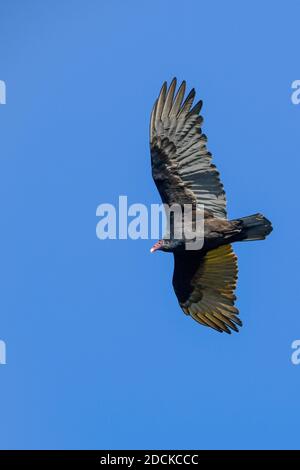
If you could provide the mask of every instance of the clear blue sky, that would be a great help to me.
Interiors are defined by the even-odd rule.
[[[0,393],[1,399],[0,448],[204,448],[299,448],[299,420],[300,366],[291,365],[291,341],[300,338],[299,287],[299,147],[300,107],[291,103],[291,82],[300,78],[298,54],[300,4],[295,1],[170,1],[0,0],[0,78],[7,84],[7,104],[0,106],[0,173],[1,253],[0,338],[7,343],[7,365],[0,367]],[[129,202],[156,203],[161,202],[151,179],[148,140],[149,112],[162,82],[175,76],[193,86],[204,101],[205,132],[224,182],[232,218],[261,211],[273,221],[274,231],[267,241],[236,245],[239,262],[238,306],[245,325],[239,334],[221,335],[194,323],[181,312],[171,286],[173,257],[163,253],[149,254],[152,241],[101,241],[96,238],[96,207],[103,202],[116,203],[120,194],[128,194]]]

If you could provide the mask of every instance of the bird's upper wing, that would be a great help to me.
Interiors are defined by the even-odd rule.
[[[233,293],[236,286],[237,274],[238,270],[237,265],[237,258],[232,249],[231,245],[225,245],[219,247],[204,254],[193,251],[186,251],[178,253],[174,253],[175,263],[173,279],[173,285],[180,305],[185,313],[203,325],[211,327],[221,332],[225,331],[230,334],[230,329],[238,331],[236,324],[243,326],[240,320],[237,316],[239,312],[234,306],[235,296]]]
[[[186,83],[182,82],[175,97],[176,79],[174,78],[168,90],[166,81],[163,85],[158,98],[155,103],[151,114],[150,131],[150,139],[152,170],[153,177],[163,202],[170,205],[176,203],[181,205],[186,204],[204,204],[204,209],[210,212],[214,217],[227,218],[225,193],[216,168],[211,161],[211,153],[207,151],[206,145],[207,139],[201,130],[202,118],[199,114],[202,106],[201,100],[192,108],[195,92],[193,88],[184,101]]]

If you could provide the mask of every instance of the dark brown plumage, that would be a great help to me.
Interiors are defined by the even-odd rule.
[[[197,102],[192,108],[195,95],[194,88],[184,100],[186,84],[182,82],[176,94],[176,79],[174,78],[169,87],[164,83],[151,113],[150,136],[152,175],[163,202],[168,205],[177,204],[183,206],[190,203],[195,216],[200,204],[204,204],[204,246],[199,250],[185,250],[185,239],[178,240],[173,237],[175,226],[172,227],[171,236],[159,241],[151,251],[160,250],[174,253],[174,263],[173,286],[180,305],[184,312],[200,323],[221,332],[237,331],[242,324],[238,316],[238,310],[234,305],[235,297],[234,293],[238,273],[237,259],[230,244],[237,241],[263,240],[272,230],[271,224],[261,213],[231,221],[227,220],[226,197],[218,172],[206,147],[207,138],[202,132],[201,127],[203,119],[199,114],[202,107],[202,101]]]

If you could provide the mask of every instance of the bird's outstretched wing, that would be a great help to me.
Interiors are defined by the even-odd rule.
[[[211,327],[218,331],[230,333],[230,329],[238,331],[236,324],[242,327],[242,323],[238,317],[238,310],[234,305],[235,298],[234,291],[236,284],[238,270],[237,265],[237,258],[232,249],[231,245],[225,245],[219,247],[204,254],[193,251],[187,251],[174,253],[175,262],[173,278],[173,285],[180,305],[185,313],[203,325]]]
[[[204,209],[209,212],[213,217],[226,218],[226,200],[225,193],[216,168],[211,161],[211,153],[207,151],[206,145],[207,139],[201,130],[202,118],[199,114],[202,106],[202,101],[197,102],[192,108],[196,90],[192,89],[184,101],[186,83],[182,82],[175,96],[176,82],[174,77],[168,90],[166,82],[164,83],[152,110],[150,128],[150,139],[152,170],[153,177],[163,202],[167,204],[204,204]]]

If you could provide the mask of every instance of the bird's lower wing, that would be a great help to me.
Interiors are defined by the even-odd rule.
[[[238,310],[234,305],[235,297],[234,292],[236,285],[238,269],[237,264],[237,258],[232,249],[231,245],[224,245],[208,252],[203,255],[193,251],[188,251],[178,254],[174,254],[175,262],[173,281],[174,289],[179,301],[179,303],[185,313],[203,325],[211,327],[220,332],[224,331],[230,334],[231,330],[239,331],[236,325],[242,326],[242,321],[236,316],[239,314]]]

